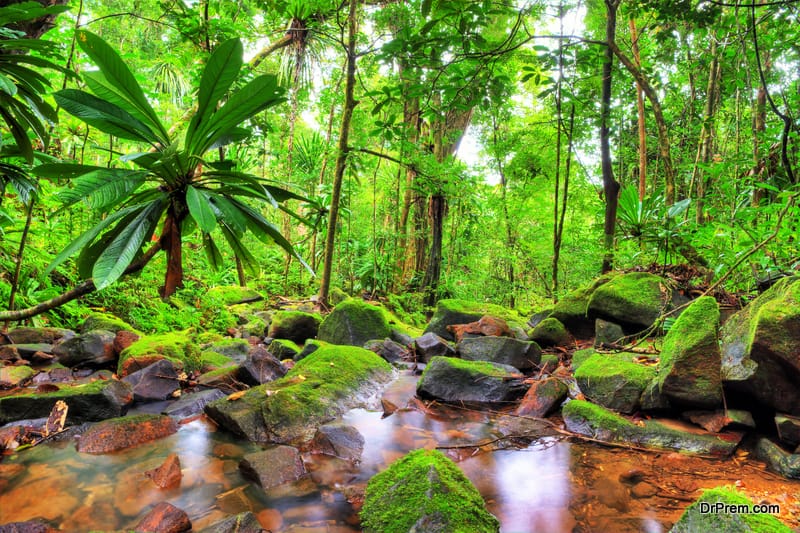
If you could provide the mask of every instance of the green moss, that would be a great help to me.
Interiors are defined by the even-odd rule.
[[[557,318],[549,317],[539,323],[529,334],[530,338],[541,346],[563,345],[569,342],[570,338],[570,334],[561,322]]]
[[[26,381],[36,374],[37,372],[29,366],[22,365],[20,366],[0,366],[0,385],[6,384],[7,385],[16,386]]]
[[[557,319],[564,324],[568,324],[579,318],[585,318],[589,301],[592,295],[597,288],[611,280],[616,275],[610,274],[599,277],[592,282],[569,293],[558,301],[554,307],[550,316]]]
[[[226,338],[221,334],[217,332],[209,331],[205,331],[200,333],[195,336],[195,341],[200,345],[207,345],[221,341]]]
[[[287,339],[274,339],[269,345],[268,349],[274,356],[280,360],[293,358],[303,349],[292,341]]]
[[[213,351],[230,357],[235,356],[245,356],[249,353],[250,345],[247,340],[238,338],[223,338],[206,346],[207,350]]]
[[[481,375],[491,377],[503,378],[508,376],[508,371],[498,367],[495,363],[484,361],[470,361],[454,357],[447,357],[446,361],[454,368],[475,376]],[[426,374],[431,367],[430,362],[421,375],[419,382],[423,382]]]
[[[733,487],[717,487],[705,490],[699,499],[688,507],[670,532],[677,533],[688,533],[698,531],[712,531],[768,533],[789,533],[793,530],[769,513],[752,513],[753,503],[746,495],[739,492]],[[752,512],[705,512],[701,511],[703,503],[713,505],[719,503],[737,506],[737,509],[748,509]]]
[[[264,299],[257,291],[245,287],[235,286],[218,286],[208,290],[206,294],[206,298],[213,301],[219,302],[225,305],[229,306],[241,303],[247,301],[254,301]]]
[[[375,353],[359,347],[324,345],[300,361],[282,378],[262,386],[266,397],[262,411],[265,424],[276,442],[289,442],[305,435],[308,430],[339,415],[355,401],[354,394],[368,384],[386,381],[392,375],[392,367]]]
[[[189,330],[180,332],[176,332],[144,336],[123,351],[120,355],[118,366],[118,373],[122,373],[125,361],[132,358],[141,358],[151,356],[159,356],[180,365],[187,371],[200,369],[200,352],[197,346],[190,337]]]
[[[633,381],[644,388],[656,375],[656,370],[651,367],[635,363],[631,361],[631,354],[622,353],[620,354],[594,354],[583,362],[575,372],[576,379],[602,377],[616,375],[624,375],[628,380]]]
[[[335,306],[351,297],[346,292],[339,287],[335,287],[330,291],[329,298],[329,302]]]
[[[370,304],[358,298],[350,298],[336,306],[332,312],[324,319],[319,328],[318,338],[332,344],[361,346],[369,340],[386,338],[391,334],[390,317],[387,311],[380,306]]]
[[[458,533],[485,533],[499,531],[499,521],[486,511],[483,499],[469,480],[453,462],[437,450],[416,450],[391,464],[388,469],[374,476],[369,482],[366,490],[364,506],[360,514],[364,531],[384,533],[403,533],[430,530]]]
[[[592,428],[596,430],[602,428],[622,437],[626,435],[635,427],[634,424],[625,418],[607,409],[584,400],[572,400],[565,405],[562,410],[563,416],[576,416],[586,420]]]
[[[654,368],[632,362],[629,354],[627,359],[600,354],[595,354],[584,361],[574,373],[575,378],[580,389],[589,399],[603,406],[627,413],[635,411],[639,406],[642,393],[657,375]]]
[[[98,380],[93,382],[77,385],[63,385],[57,384],[60,390],[49,392],[44,392],[40,393],[35,391],[25,392],[9,396],[8,398],[20,397],[41,398],[58,398],[90,394],[100,392],[109,382],[105,380]]]
[[[314,324],[318,327],[322,320],[321,316],[315,313],[309,313],[301,311],[289,310],[282,310],[276,312],[273,316],[270,325],[270,336],[275,336],[275,333],[279,333],[283,330],[289,327],[298,321],[310,324]]]
[[[81,331],[84,333],[94,330],[104,330],[116,333],[119,331],[131,331],[141,336],[143,334],[124,321],[113,315],[108,313],[92,312],[85,319],[81,326]]]
[[[664,280],[658,276],[645,272],[633,272],[616,276],[596,289],[590,298],[587,310],[590,316],[595,316],[619,323],[647,327],[651,325],[663,311],[670,300],[670,292]]]
[[[228,356],[214,351],[206,350],[200,353],[200,360],[201,370],[211,370],[223,367],[228,367],[236,365],[236,362]]]

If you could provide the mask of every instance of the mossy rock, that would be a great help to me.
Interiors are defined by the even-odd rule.
[[[335,306],[351,297],[351,296],[339,287],[334,287],[330,292],[328,300],[329,300],[329,303]]]
[[[722,380],[734,389],[746,393],[762,404],[781,412],[800,415],[800,352],[797,348],[800,343],[800,277],[795,276],[781,280],[728,320],[721,330],[722,346]]]
[[[247,322],[239,327],[242,337],[263,337],[267,335],[268,325],[262,318],[255,316],[249,316]]]
[[[150,335],[144,336],[123,351],[120,355],[117,372],[121,376],[125,376],[150,364],[161,359],[167,359],[176,364],[178,368],[182,368],[188,371],[199,369],[201,365],[200,358],[200,351],[187,331]]]
[[[229,356],[210,350],[201,351],[200,358],[200,370],[203,372],[207,372],[226,367],[231,367],[236,366],[237,362]]]
[[[749,498],[732,487],[716,487],[704,491],[698,500],[690,505],[668,533],[724,532],[729,533],[791,533],[793,530],[772,515],[764,512],[754,512],[753,503]]]
[[[62,400],[68,405],[68,411],[66,420],[69,425],[121,416],[133,399],[132,386],[119,380],[108,380],[100,380],[85,384],[60,386],[58,391],[43,393],[32,392],[10,396],[0,397],[0,425],[15,421],[48,417],[56,401]]]
[[[548,317],[542,321],[530,331],[529,336],[530,340],[535,341],[540,347],[559,346],[566,346],[572,339],[571,335],[564,325],[557,319],[552,317]]]
[[[697,299],[689,305],[674,323],[665,337],[661,351],[658,381],[660,392],[666,396],[672,404],[679,405],[712,408],[719,406],[722,402],[721,355],[718,339],[718,331],[720,315],[718,304],[713,297],[706,296]]]
[[[263,296],[255,290],[244,287],[236,286],[217,286],[208,290],[206,294],[206,298],[211,301],[221,303],[227,306],[232,306],[237,304],[253,302],[263,300]]]
[[[141,336],[143,334],[124,321],[109,313],[93,312],[86,317],[81,326],[81,333],[88,333],[89,331],[100,330],[108,331],[115,333],[122,331],[129,331]]]
[[[792,454],[784,450],[779,446],[768,439],[763,437],[758,440],[756,448],[756,456],[767,464],[770,469],[784,477],[791,479],[800,479],[800,454],[796,453]]]
[[[205,350],[212,351],[227,356],[241,363],[246,358],[250,351],[251,345],[246,339],[234,338],[224,338],[204,346]]]
[[[485,303],[454,299],[442,299],[437,302],[436,311],[425,329],[424,333],[432,332],[447,340],[455,340],[454,336],[448,331],[447,326],[462,324],[466,324],[480,320],[483,316],[488,315],[503,319],[511,328],[523,326],[526,319],[514,311],[495,304]]]
[[[630,352],[622,352],[602,353],[602,354],[593,348],[584,348],[586,349],[577,350],[573,353],[571,361],[573,371],[577,371],[588,359],[596,355],[600,355],[606,358],[623,363],[632,363],[637,354]]]
[[[298,311],[294,311],[282,310],[275,313],[272,318],[267,335],[275,339],[286,339],[298,344],[303,344],[307,339],[311,339],[317,336],[322,319],[320,315]]]
[[[656,376],[656,372],[654,368],[612,357],[608,357],[603,354],[594,354],[582,363],[574,375],[580,389],[589,400],[605,407],[626,413],[632,413],[640,406],[640,397],[645,389]]]
[[[456,464],[437,450],[416,450],[394,462],[384,471],[371,478],[366,489],[364,505],[360,514],[362,527],[365,532],[376,533],[404,533],[415,531],[430,533],[487,533],[499,531],[499,520],[486,510],[484,501],[477,490]]]
[[[252,388],[242,397],[234,401],[222,400],[210,404],[205,408],[209,416],[222,426],[255,442],[295,443],[310,439],[319,426],[335,418],[349,409],[366,405],[368,397],[393,375],[391,366],[374,353],[358,347],[323,345],[295,365],[284,377],[269,383]]]
[[[0,366],[0,390],[6,388],[10,389],[22,385],[35,375],[37,371],[27,365],[13,366]]]
[[[452,357],[434,356],[427,365],[417,384],[417,394],[424,399],[432,399],[448,402],[501,403],[513,401],[524,395],[527,387],[522,384],[522,375],[512,366],[486,361],[468,361]]]
[[[599,318],[619,324],[630,333],[637,333],[650,327],[663,312],[667,310],[671,299],[671,291],[664,280],[660,277],[646,272],[633,272],[615,276],[606,283],[599,286],[591,295],[587,308],[587,316],[591,319]]]
[[[319,328],[318,338],[323,341],[338,345],[363,346],[367,341],[375,339],[382,339],[390,336],[391,330],[388,313],[382,307],[370,304],[356,298],[351,298],[336,306],[332,312],[323,320]]]
[[[292,341],[287,339],[274,339],[269,345],[268,349],[278,360],[293,359],[301,352],[302,348]]]
[[[579,338],[590,338],[594,333],[594,320],[590,320],[587,316],[587,309],[589,301],[592,295],[597,288],[610,281],[615,276],[610,274],[599,277],[587,285],[579,288],[567,294],[557,302],[549,316],[558,320],[568,329],[570,333]]]
[[[723,457],[731,455],[738,445],[741,435],[733,435],[719,436],[715,434],[683,431],[650,419],[640,424],[636,424],[608,409],[583,400],[572,400],[562,407],[562,415],[566,428],[570,431],[602,441],[629,444],[653,448],[679,451],[688,453]]]

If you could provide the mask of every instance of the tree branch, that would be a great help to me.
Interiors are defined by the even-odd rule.
[[[282,37],[261,50],[250,60],[249,64],[250,68],[255,69],[264,59],[277,50],[287,47],[292,43],[292,36],[288,33]]]

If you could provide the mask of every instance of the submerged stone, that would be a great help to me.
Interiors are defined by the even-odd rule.
[[[592,355],[579,366],[574,375],[580,389],[587,398],[594,402],[607,408],[627,413],[633,413],[639,407],[642,394],[657,374],[654,368],[635,363],[631,361],[596,353]]]
[[[200,533],[262,533],[264,530],[255,515],[250,510],[236,515],[228,517],[201,530]]]
[[[351,298],[339,304],[333,310],[322,322],[319,328],[318,339],[332,344],[356,346],[360,347],[370,340],[388,338],[391,333],[388,314],[383,308],[367,303],[360,299]]]
[[[139,415],[115,418],[96,423],[91,426],[81,435],[77,445],[77,451],[84,453],[107,453],[132,447],[171,435],[177,431],[178,426],[173,418],[163,415],[143,414]]]
[[[514,401],[524,394],[527,388],[522,382],[524,377],[515,367],[484,361],[467,361],[450,357],[434,357],[427,366],[417,385],[417,394],[424,399],[433,399],[448,402],[463,402],[493,403]]]
[[[486,336],[482,337],[466,338],[457,344],[457,350],[462,359],[470,361],[488,361],[505,365],[509,365],[521,371],[531,370],[537,366],[541,359],[541,350],[538,344],[532,341],[522,341],[509,337]]]
[[[158,504],[146,514],[138,524],[134,528],[135,533],[180,533],[192,530],[192,525],[187,513],[167,502],[163,502]]]
[[[299,452],[296,448],[289,446],[277,445],[262,451],[245,455],[238,465],[243,476],[256,482],[265,490],[286,483],[298,480],[307,473]]]
[[[477,490],[461,471],[458,466],[437,450],[417,450],[392,463],[386,470],[374,476],[367,485],[364,504],[360,514],[362,528],[369,533],[405,533],[414,531],[430,533],[487,533],[499,531],[499,521],[486,510],[484,501]]]
[[[718,487],[705,490],[699,499],[685,510],[681,517],[670,530],[671,533],[721,532],[742,533],[791,533],[791,529],[772,515],[761,512],[754,512],[753,503],[745,496],[732,487]]]

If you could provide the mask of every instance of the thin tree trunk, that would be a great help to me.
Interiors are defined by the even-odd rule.
[[[639,139],[639,153],[638,186],[639,200],[643,202],[646,192],[646,175],[647,161],[646,128],[644,98],[643,92],[641,86],[637,80],[636,85],[637,107],[638,137]],[[629,25],[631,33],[632,49],[635,65],[641,69],[641,59],[638,44],[638,34],[635,21],[632,17],[629,21]]]
[[[714,129],[713,124],[719,87],[720,66],[717,51],[716,40],[712,34],[711,54],[711,58],[704,110],[704,116],[699,145],[699,161],[706,167],[712,160]],[[710,179],[704,170],[695,165],[695,170],[697,177],[696,213],[696,221],[699,225],[705,222],[705,197],[710,183]]]
[[[613,269],[614,254],[614,240],[617,208],[620,185],[614,178],[610,149],[610,139],[609,124],[611,117],[612,78],[614,53],[612,46],[615,40],[617,15],[617,10],[620,0],[605,0],[607,9],[606,28],[606,40],[607,44],[602,71],[600,144],[602,176],[606,204],[604,226],[604,244],[605,252],[602,264],[602,272],[606,273]]]
[[[335,242],[336,226],[338,221],[339,207],[342,185],[349,149],[348,143],[349,139],[350,125],[354,109],[357,103],[354,97],[356,62],[356,42],[357,22],[356,17],[358,0],[350,0],[349,7],[348,30],[348,39],[346,47],[347,65],[345,91],[345,103],[342,118],[334,177],[333,188],[324,260],[323,273],[319,296],[319,304],[323,307],[327,307],[331,280]]]
[[[26,220],[21,237],[17,255],[15,259],[15,268],[11,283],[11,287],[8,307],[9,311],[14,309],[15,299],[18,289],[24,252],[32,220],[33,209],[35,201],[32,194],[26,210]]]
[[[165,299],[173,295],[177,289],[183,287],[182,247],[181,238],[181,224],[182,218],[180,214],[175,212],[174,205],[169,207],[164,224],[163,231],[161,238],[161,246],[166,251],[167,257],[167,265],[164,286],[160,288],[160,296]]]

